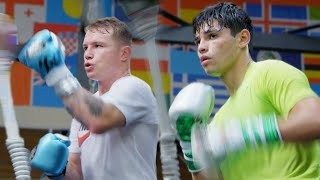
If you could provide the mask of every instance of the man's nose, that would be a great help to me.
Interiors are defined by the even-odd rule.
[[[208,49],[207,43],[204,41],[200,41],[198,47],[198,52],[202,54],[206,52]]]
[[[85,50],[84,55],[84,59],[87,60],[92,59],[93,58],[93,54],[91,50],[89,50],[89,48]]]

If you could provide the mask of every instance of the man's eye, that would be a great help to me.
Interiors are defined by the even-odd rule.
[[[210,34],[210,39],[212,39],[216,38],[216,35],[214,34]]]

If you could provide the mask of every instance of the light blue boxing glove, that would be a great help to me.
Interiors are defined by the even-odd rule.
[[[64,177],[69,154],[68,147],[70,144],[70,142],[67,137],[63,136],[64,135],[56,134],[49,133],[47,134],[41,138],[37,146],[32,150],[30,158],[31,160],[31,166],[43,172],[47,176],[51,179],[54,180],[60,179]]]
[[[75,92],[80,88],[80,84],[65,65],[65,48],[60,39],[53,33],[45,29],[37,33],[28,41],[20,52],[18,57],[18,61],[28,67],[33,69],[38,72],[41,76],[46,82],[48,86],[53,86],[56,92],[59,96],[67,96],[71,95]]]

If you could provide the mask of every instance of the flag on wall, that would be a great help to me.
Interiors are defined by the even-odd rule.
[[[45,21],[45,15],[46,13],[45,8],[43,5],[23,4],[16,4],[15,7],[14,15],[15,19],[15,22],[18,28],[19,40],[20,43],[24,43],[30,39],[33,36],[34,32],[34,24],[37,23],[44,23]]]
[[[145,44],[141,42],[134,42],[133,45],[132,50],[131,69],[131,73],[136,76],[142,79],[150,85],[153,90],[154,90],[152,76],[150,70],[149,62],[146,55],[145,50]],[[161,43],[157,44],[157,53],[160,70],[163,88],[163,91],[167,100],[167,102],[169,102],[170,92],[170,84],[169,63],[169,46],[166,44],[159,44]]]
[[[222,81],[217,77],[213,77],[206,75],[199,61],[199,59],[196,53],[191,46],[189,51],[181,50],[176,50],[176,46],[172,46],[170,54],[170,61],[171,83],[171,95],[170,99],[171,103],[175,97],[180,91],[185,86],[192,82],[202,82],[209,85],[213,87],[215,91],[215,106],[213,114],[217,112],[224,103],[225,103],[229,96],[226,88]]]
[[[41,29],[47,28],[56,32],[66,46],[67,50],[67,62],[73,74],[76,74],[77,62],[77,29],[81,12],[82,2],[78,0],[0,0],[0,12],[4,12],[14,16],[19,29],[19,42],[24,43],[36,32]],[[280,33],[294,28],[303,27],[309,24],[317,23],[320,19],[320,1],[312,0],[301,1],[301,0],[281,0],[274,1],[252,0],[230,0],[245,9],[251,17],[253,21],[255,31],[264,32]],[[188,82],[197,81],[208,81],[215,89],[219,89],[221,84],[206,76],[198,61],[194,46],[177,44],[176,45],[158,44],[158,52],[164,91],[169,96],[173,97],[178,90]],[[29,69],[18,63],[14,63],[12,74],[14,81],[12,81],[14,102],[17,105],[33,105],[40,106],[61,107],[62,103],[49,88],[45,86],[43,81],[40,76]],[[215,0],[163,0],[160,7],[190,23],[197,13],[198,13],[205,7],[221,1]],[[311,83],[311,85],[319,94],[320,88],[314,88],[319,84],[317,74],[320,70],[314,69],[315,65],[310,63],[310,59],[319,59],[319,57],[314,55],[295,53],[286,53],[280,52],[282,59],[300,69],[304,69]],[[148,82],[152,86],[151,75],[149,71],[148,64],[143,48],[143,44],[135,42],[133,46],[133,56],[131,65],[132,73]],[[112,3],[117,1],[103,0],[106,7],[106,11],[107,15],[116,14],[117,7],[111,6]],[[162,18],[159,22],[166,25],[174,25],[176,24]],[[319,28],[318,30],[309,31],[308,34],[320,36]],[[54,99],[48,100],[48,96]],[[222,100],[216,102],[223,102],[223,97]]]
[[[310,83],[315,84],[319,84],[320,82],[320,55],[314,54],[303,54],[304,60],[304,71],[309,80]]]
[[[46,16],[43,16],[46,18],[46,22],[50,23],[67,24],[74,25],[78,25],[79,23],[79,19],[81,14],[82,2],[80,1],[73,1],[73,6],[70,6],[70,3],[62,1],[71,1],[69,0],[47,0],[46,3],[47,1],[46,12],[47,10]]]

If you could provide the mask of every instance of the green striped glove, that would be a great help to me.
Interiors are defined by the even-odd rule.
[[[246,148],[255,147],[262,145],[266,145],[271,144],[282,141],[281,135],[278,126],[277,119],[275,114],[268,115],[260,115],[242,120],[236,119],[232,119],[226,123],[223,127],[213,124],[199,130],[195,131],[195,135],[192,135],[194,143],[204,148],[195,152],[195,157],[201,157],[199,161],[204,161],[205,159],[209,159],[209,157],[218,160],[224,159],[227,153],[232,152],[238,151],[242,150]]]
[[[192,83],[187,86],[181,90],[175,98],[169,110],[169,115],[172,125],[176,129],[181,148],[183,152],[184,158],[190,172],[197,172],[203,169],[194,160],[191,145],[191,132],[192,128],[196,123],[200,123],[207,124],[208,119],[213,110],[214,104],[214,92],[211,86],[200,83]]]

